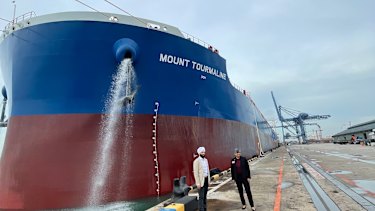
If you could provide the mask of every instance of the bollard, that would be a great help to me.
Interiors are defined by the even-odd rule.
[[[172,198],[180,198],[184,196],[184,191],[181,189],[180,184],[180,180],[177,178],[175,178],[173,182],[173,193]]]
[[[186,176],[181,176],[180,181],[180,187],[183,191],[184,192],[184,196],[187,196],[189,191],[190,191],[190,187],[186,184]]]
[[[180,179],[176,178],[174,179],[173,184],[173,191],[172,200],[174,201],[187,195],[189,194],[187,193],[191,190],[190,188],[186,183],[186,176],[181,176],[181,178]]]
[[[196,210],[198,207],[198,202],[196,197],[187,195],[192,188],[187,185],[186,182],[186,176],[182,176],[179,180],[179,178],[175,178],[173,182],[173,188],[172,201],[173,203],[159,210],[162,211],[185,211]]]
[[[197,188],[196,184],[191,185],[193,186],[188,186],[186,183],[186,176],[182,176],[179,180],[179,178],[174,178],[173,183],[172,204],[170,204],[165,207],[160,209],[160,211],[193,211],[197,209],[198,209],[198,202],[197,197],[193,196],[188,196],[189,190],[193,190]],[[220,172],[220,170],[218,169],[213,169],[210,173],[211,177],[211,181],[213,181],[217,180],[224,175],[228,174],[230,171],[230,169]]]

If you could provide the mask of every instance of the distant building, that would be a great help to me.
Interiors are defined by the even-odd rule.
[[[349,143],[351,139],[352,135],[354,135],[358,139],[371,141],[375,141],[375,134],[374,136],[375,128],[375,120],[371,120],[373,121],[370,121],[355,125],[348,128],[347,129],[332,136],[333,138],[333,142],[336,143]]]

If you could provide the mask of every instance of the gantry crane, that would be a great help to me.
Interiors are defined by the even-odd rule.
[[[309,114],[292,109],[290,109],[280,106],[277,105],[275,98],[272,91],[271,92],[272,97],[277,113],[278,117],[281,123],[281,125],[283,136],[283,141],[285,142],[284,128],[288,129],[288,131],[290,127],[294,129],[295,131],[296,136],[301,144],[301,140],[302,138],[302,143],[307,143],[306,133],[305,129],[305,125],[314,125],[316,124],[309,123],[305,123],[306,120],[317,120],[326,119],[330,117],[330,115],[309,115]],[[282,111],[287,114],[291,116],[292,117],[287,118],[283,118]]]

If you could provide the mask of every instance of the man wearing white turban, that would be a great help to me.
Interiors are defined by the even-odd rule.
[[[200,146],[197,150],[199,157],[194,160],[193,165],[193,170],[195,182],[198,189],[199,197],[199,203],[198,201],[199,209],[201,211],[206,211],[207,209],[207,202],[206,204],[207,198],[207,194],[208,188],[210,181],[210,176],[208,160],[205,157],[205,148]]]

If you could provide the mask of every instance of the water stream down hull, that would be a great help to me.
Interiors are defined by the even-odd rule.
[[[172,192],[172,179],[186,175],[188,184],[193,184],[192,165],[196,148],[205,145],[211,168],[228,169],[234,148],[240,148],[244,157],[258,156],[261,150],[267,151],[277,147],[276,136],[249,96],[233,87],[228,78],[224,59],[218,54],[185,38],[175,27],[143,19],[146,23],[152,23],[153,29],[143,25],[130,17],[117,15],[119,22],[112,22],[98,13],[75,12],[54,14],[34,18],[8,34],[4,34],[0,46],[0,62],[9,101],[9,120],[5,143],[0,162],[0,209],[25,209],[29,210],[84,207],[118,201],[125,201],[166,194]],[[112,80],[123,57],[132,57],[135,72],[137,90],[132,97],[121,96],[134,106],[132,110],[123,110],[119,119],[118,132],[108,150],[108,173],[94,200],[89,198],[93,193],[93,179],[99,170],[97,166],[103,142],[100,138],[102,120],[106,112],[106,103]]]
[[[8,129],[7,139],[12,141],[7,144],[1,162],[2,170],[7,170],[7,174],[15,177],[1,178],[0,202],[3,209],[20,208],[37,209],[87,206],[90,190],[93,162],[100,147],[97,140],[101,115],[83,115],[48,115],[28,117],[16,117],[11,119],[11,123]],[[192,175],[192,163],[196,140],[203,140],[198,143],[209,149],[208,154],[210,165],[223,169],[227,168],[228,164],[222,160],[230,160],[231,156],[226,149],[235,145],[247,150],[247,154],[257,154],[256,137],[244,136],[240,134],[255,134],[255,128],[234,121],[189,117],[161,116],[157,119],[160,123],[158,130],[158,152],[159,156],[161,189],[162,194],[169,193],[172,189],[172,178],[188,175],[188,184],[193,184]],[[134,115],[134,124],[135,128],[131,145],[123,142],[125,133],[116,140],[111,150],[114,159],[108,183],[102,193],[104,197],[96,203],[101,204],[108,202],[136,199],[156,194],[156,181],[154,165],[153,147],[151,143],[153,115]],[[19,135],[20,129],[28,124],[28,130]],[[207,132],[202,133],[202,128],[212,128]],[[240,143],[234,142],[238,139],[248,140]],[[44,125],[44,130],[40,130],[40,125]],[[38,137],[36,140],[30,137]]]

